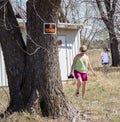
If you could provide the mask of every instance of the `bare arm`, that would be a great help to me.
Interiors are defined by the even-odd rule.
[[[110,66],[110,61],[111,59],[110,52],[108,56],[109,60],[109,64]]]
[[[88,63],[89,67],[93,74],[93,75],[97,76],[96,75],[93,69],[89,60],[89,57],[88,59]]]
[[[71,70],[70,74],[73,74],[74,67],[76,63],[78,56],[77,54],[73,60],[72,67],[71,65]]]
[[[101,62],[102,60],[102,52],[100,56]]]

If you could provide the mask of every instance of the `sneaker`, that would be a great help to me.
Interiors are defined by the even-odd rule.
[[[78,97],[79,95],[79,91],[76,91],[75,95]]]

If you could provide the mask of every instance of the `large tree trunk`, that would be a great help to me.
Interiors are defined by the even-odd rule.
[[[2,46],[3,53],[5,62],[6,70],[8,78],[8,82],[10,94],[10,103],[8,108],[7,111],[14,111],[19,110],[23,108],[23,99],[21,89],[22,85],[24,82],[24,78],[25,60],[25,53],[21,50],[25,50],[26,49],[25,46],[18,24],[15,17],[11,6],[9,1],[8,0],[4,0],[4,2],[0,2],[0,38],[0,42]]]
[[[58,116],[73,117],[74,113],[71,110],[62,90],[62,84],[60,76],[59,64],[58,57],[58,49],[56,44],[57,36],[56,34],[43,34],[43,24],[47,22],[48,23],[57,23],[58,19],[58,9],[60,5],[61,0],[33,0],[35,1],[29,0],[28,3],[27,14],[28,12],[27,20],[28,18],[27,25],[27,30],[28,34],[32,37],[28,38],[27,45],[27,51],[32,53],[33,52],[38,48],[39,50],[32,55],[28,55],[27,58],[27,71],[26,78],[27,76],[25,90],[29,86],[30,86],[28,90],[26,92],[28,91],[32,93],[33,91],[37,90],[39,94],[39,101],[42,113],[45,116]],[[29,101],[30,97],[30,94],[29,97],[24,101]],[[28,95],[27,92],[26,95]]]

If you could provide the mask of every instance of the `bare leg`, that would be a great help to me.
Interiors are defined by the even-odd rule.
[[[77,91],[79,91],[81,84],[81,80],[80,79],[76,79],[77,81]]]
[[[107,63],[106,68],[106,73],[108,74],[109,63],[108,65]]]
[[[76,86],[77,84],[76,95],[77,97],[79,95],[79,91],[82,81],[82,79],[80,78],[75,80],[77,80]]]
[[[103,75],[105,71],[105,65],[103,65]]]
[[[82,82],[82,99],[84,97],[86,88],[86,82]]]
[[[104,75],[107,76],[108,72],[108,65],[106,65],[108,64],[104,65]]]
[[[106,65],[103,65],[103,76],[106,76]]]

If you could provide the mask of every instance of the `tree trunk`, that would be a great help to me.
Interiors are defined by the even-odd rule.
[[[106,24],[107,29],[108,29],[110,41],[110,46],[112,58],[112,66],[116,66],[120,65],[119,51],[118,46],[118,42],[115,31],[114,22],[113,15],[114,14],[110,13],[109,20],[107,21],[104,19],[103,19],[105,24]]]
[[[74,115],[72,111],[70,112],[69,104],[68,103],[66,99],[62,90],[62,84],[60,76],[59,64],[58,57],[58,49],[56,44],[57,36],[56,34],[43,34],[43,24],[46,23],[57,23],[58,19],[58,9],[60,5],[61,0],[44,0],[46,1],[41,0],[37,0],[33,1],[29,0],[27,6],[27,20],[28,18],[27,25],[27,29],[28,35],[32,36],[27,40],[27,51],[29,52],[33,52],[38,48],[37,52],[30,56],[28,54],[27,59],[27,72],[26,77],[27,77],[26,81],[26,85],[25,90],[28,86],[28,84],[32,86],[27,91],[31,92],[37,90],[39,94],[39,102],[43,116],[60,116],[71,117]],[[28,97],[25,101],[29,101],[30,97]]]
[[[3,1],[5,2],[0,2],[1,9],[0,10],[0,20],[1,18],[0,27],[0,40],[2,47],[5,63],[7,75],[8,77],[8,82],[10,94],[10,103],[8,108],[7,111],[14,111],[19,110],[23,108],[23,100],[21,90],[22,85],[24,82],[24,78],[25,60],[25,53],[21,50],[26,50],[26,48],[23,40],[22,37],[18,24],[15,17],[11,6],[9,1],[5,0]]]
[[[116,66],[120,65],[119,51],[118,46],[118,42],[115,31],[114,26],[114,21],[112,16],[111,14],[109,21],[107,21],[103,19],[105,23],[109,33],[110,42],[110,46],[112,58],[112,66]]]
[[[112,58],[112,66],[116,66],[120,65],[120,60],[118,46],[118,41],[116,37],[115,33],[113,29],[110,29],[109,36],[110,34],[110,46]]]

